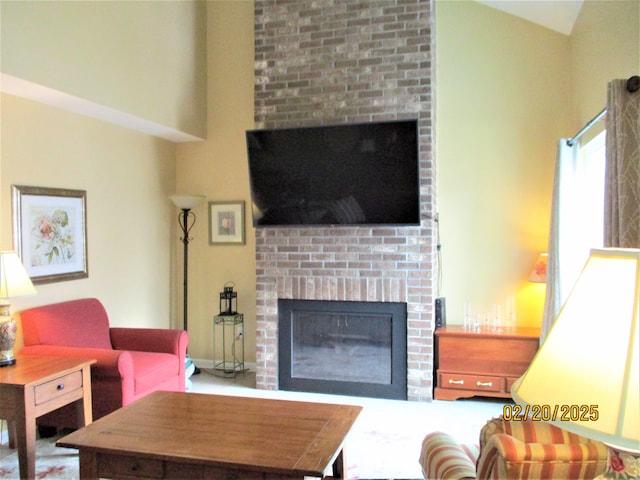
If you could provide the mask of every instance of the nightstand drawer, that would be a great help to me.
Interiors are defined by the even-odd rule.
[[[504,387],[504,378],[492,376],[470,375],[451,373],[441,373],[439,385],[442,388],[496,392],[502,392]]]
[[[82,386],[82,371],[76,371],[42,384],[35,387],[34,393],[35,397],[35,405],[41,405],[74,390],[80,389]]]

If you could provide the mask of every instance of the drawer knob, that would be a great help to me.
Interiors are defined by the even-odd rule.
[[[464,380],[455,380],[449,379],[448,382],[450,384],[460,385],[464,384]]]
[[[62,384],[58,384],[56,388],[59,391],[63,390],[65,387],[64,383],[60,383]]]
[[[484,387],[490,387],[492,386],[492,382],[480,382],[479,380],[476,384],[477,386]]]

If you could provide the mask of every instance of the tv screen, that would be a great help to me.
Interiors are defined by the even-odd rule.
[[[352,225],[418,225],[420,221],[419,190],[418,131],[417,120],[406,120],[313,127],[253,130],[246,133],[253,209],[253,226]]]

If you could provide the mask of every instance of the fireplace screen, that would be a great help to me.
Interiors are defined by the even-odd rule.
[[[406,304],[400,303],[279,300],[279,371],[280,389],[287,390],[346,394],[365,396],[379,396],[387,398],[406,398]]]
[[[311,378],[330,381],[336,377],[336,372],[340,372],[340,377],[346,381],[354,381],[385,384],[391,382],[391,316],[387,314],[332,314],[301,312],[294,314],[292,325],[292,378]]]

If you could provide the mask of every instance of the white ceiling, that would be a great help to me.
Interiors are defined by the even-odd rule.
[[[519,17],[567,35],[571,34],[574,25],[581,8],[583,4],[583,0],[476,0],[478,2],[505,12]]]

